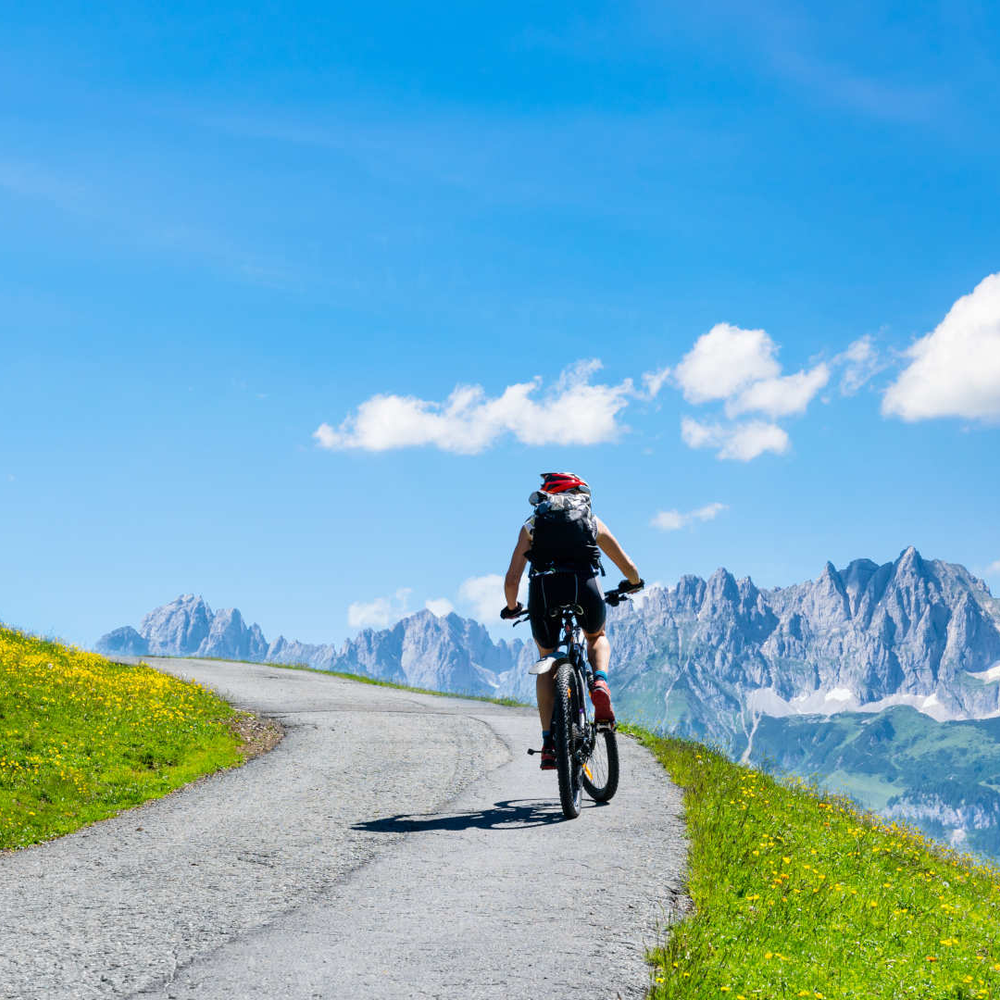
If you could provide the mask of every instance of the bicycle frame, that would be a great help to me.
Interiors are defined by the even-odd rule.
[[[585,653],[582,638],[582,629],[577,620],[578,608],[571,606],[560,608],[562,639],[561,646],[565,651],[565,658],[571,664],[581,683],[581,691],[589,692],[593,689],[594,681],[593,671]],[[593,751],[596,738],[597,726],[593,721],[587,719],[586,704],[583,700],[579,707],[579,716],[576,722],[581,738],[575,754],[578,765],[585,766]],[[556,648],[552,655],[559,658],[560,648]]]
[[[613,721],[597,723],[588,708],[595,681],[592,667],[584,652],[583,629],[576,618],[583,612],[578,605],[566,604],[554,610],[560,620],[560,642],[548,657],[554,662],[546,664],[544,672],[555,668],[556,700],[551,728],[555,743],[560,799],[565,818],[574,819],[580,814],[580,792],[584,789],[595,802],[606,803],[615,795],[619,780],[618,752]],[[629,595],[618,589],[605,595],[605,602],[614,607]],[[516,615],[515,624],[528,619],[530,613],[522,608]],[[600,757],[604,766],[594,771],[591,764]],[[529,748],[528,754],[539,752]]]

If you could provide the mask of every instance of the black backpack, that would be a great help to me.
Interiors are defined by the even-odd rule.
[[[526,554],[535,572],[560,569],[588,574],[603,573],[597,541],[598,531],[596,518],[591,509],[589,497],[578,494],[548,494],[535,508],[532,527],[532,545]]]

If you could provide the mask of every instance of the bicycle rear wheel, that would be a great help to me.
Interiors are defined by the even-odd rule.
[[[612,731],[595,732],[595,745],[590,760],[585,763],[582,770],[581,781],[584,789],[592,799],[598,802],[608,802],[617,791],[619,780],[619,760],[616,734]]]
[[[579,725],[580,712],[583,702],[578,675],[568,660],[556,665],[556,699],[552,723],[552,734],[555,744],[560,800],[564,816],[568,819],[576,818],[580,811],[582,795],[581,766],[578,760],[578,750],[582,737]]]

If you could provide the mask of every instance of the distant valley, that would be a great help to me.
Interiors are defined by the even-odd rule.
[[[935,836],[1000,857],[1000,723],[1000,602],[963,566],[923,558],[912,546],[889,564],[860,559],[839,570],[828,563],[816,580],[765,591],[721,568],[707,580],[686,575],[673,588],[651,588],[637,600],[611,612],[608,631],[613,647],[612,682],[619,714],[650,726],[718,745],[735,758],[820,780],[884,814],[916,823]],[[432,689],[533,700],[533,679],[526,672],[535,648],[520,639],[496,642],[477,621],[423,611],[382,630],[366,630],[339,646],[267,638],[234,609],[213,611],[200,596],[185,595],[147,615],[137,627],[121,627],[100,638],[97,649],[108,654],[208,656],[287,663],[361,674]]]

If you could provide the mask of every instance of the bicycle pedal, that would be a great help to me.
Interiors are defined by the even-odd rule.
[[[597,732],[616,732],[616,722],[595,722],[595,728]]]
[[[538,754],[542,752],[541,750],[537,750],[533,748],[528,748],[527,750],[527,754],[529,755],[533,755]]]

